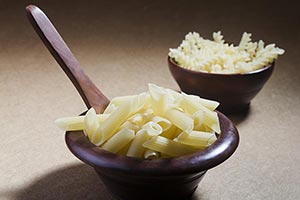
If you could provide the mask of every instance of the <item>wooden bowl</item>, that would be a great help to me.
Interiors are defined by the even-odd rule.
[[[261,69],[247,73],[241,74],[218,74],[201,72],[190,70],[179,66],[174,62],[175,61],[168,56],[168,61],[169,69],[172,75],[178,84],[182,91],[188,94],[194,94],[204,98],[215,100],[221,103],[217,109],[226,114],[240,112],[246,110],[249,106],[251,101],[258,93],[262,88],[271,75],[273,71],[274,67],[274,63]]]
[[[81,160],[94,168],[110,192],[116,197],[125,200],[163,200],[170,199],[177,200],[188,199],[191,197],[207,170],[212,168],[223,162],[231,156],[237,148],[239,141],[238,131],[231,121],[222,113],[218,112],[220,123],[221,133],[215,143],[204,150],[196,153],[174,158],[146,159],[135,158],[119,155],[103,150],[91,143],[82,131],[76,131],[66,132],[65,138],[67,146],[74,155]]]

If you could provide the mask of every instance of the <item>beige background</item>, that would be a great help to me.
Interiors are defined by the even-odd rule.
[[[237,125],[241,139],[239,148],[230,159],[207,173],[196,192],[195,200],[283,199],[288,200],[299,199],[300,193],[300,93],[300,82],[299,73],[300,53],[299,7],[290,1],[286,3],[277,3],[273,1],[248,1],[222,2],[211,1],[204,3],[200,1],[125,1],[62,1],[0,1],[0,125],[1,129],[0,140],[0,199],[22,200],[49,199],[99,199],[108,200],[112,199],[101,183],[91,167],[84,165],[69,152],[64,142],[64,133],[55,126],[53,122],[56,118],[76,115],[85,110],[85,106],[70,82],[32,29],[25,16],[25,5],[34,2],[46,12],[79,60],[84,69],[109,98],[120,95],[135,94],[145,90],[149,81],[168,88],[178,89],[167,68],[166,59],[168,48],[177,46],[187,32],[198,31],[203,37],[209,37],[213,31],[221,30],[227,40],[237,43],[244,31],[252,32],[255,40],[262,39],[268,43],[275,43],[286,50],[286,54],[277,60],[275,70],[271,78],[260,93],[252,102],[250,113],[230,116]]]

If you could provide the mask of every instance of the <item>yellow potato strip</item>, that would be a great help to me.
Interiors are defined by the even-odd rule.
[[[220,127],[219,120],[218,116],[216,112],[213,112],[209,111],[211,112],[206,112],[205,118],[203,123],[213,130],[217,133],[221,133]]]
[[[150,103],[151,100],[150,95],[148,92],[144,92],[140,94],[135,98],[135,103],[134,103],[136,107],[136,110],[142,110],[140,109],[145,108],[149,107]]]
[[[152,139],[144,143],[143,146],[149,149],[160,152],[164,154],[166,154],[170,156],[181,156],[187,154],[193,153],[197,151],[198,149],[179,143],[163,137],[161,136],[153,136]]]
[[[111,104],[113,104],[117,106],[117,107],[121,105],[125,102],[132,101],[138,96],[136,95],[127,95],[129,96],[124,96],[116,97],[111,100]]]
[[[127,153],[130,146],[132,142],[133,141],[130,142],[120,149],[117,153],[117,154],[126,156]]]
[[[116,110],[117,108],[117,106],[113,103],[111,101],[104,111],[103,114],[110,114]]]
[[[151,104],[155,115],[162,116],[163,116],[166,110],[168,110],[173,103],[174,99],[165,89],[157,86],[153,84],[148,84],[149,88],[149,92],[151,97]]]
[[[171,124],[173,124],[182,130],[186,132],[189,132],[193,130],[194,126],[194,122],[192,118],[188,115],[187,114],[180,111],[176,109],[170,109],[165,113],[165,117],[173,123]]]
[[[140,127],[128,121],[124,122],[120,127],[120,129],[122,129],[127,128],[135,131],[136,133],[140,128]]]
[[[168,119],[157,116],[155,116],[150,120],[155,123],[156,123],[161,126],[161,127],[163,131],[167,131],[169,128],[170,130],[170,128],[172,124]]]
[[[84,129],[84,117],[86,116],[75,116],[77,117],[72,117],[60,118],[56,120],[55,119],[55,124],[60,128],[65,131],[69,131],[82,130]]]
[[[60,128],[65,131],[71,131],[80,130],[84,130],[85,128],[84,124],[84,120],[85,116],[76,116],[74,117],[70,117],[60,118],[56,120],[55,119],[55,124]],[[109,115],[110,114],[97,114],[96,116],[99,123],[100,123],[106,119]]]
[[[137,133],[127,153],[127,156],[134,157],[143,157],[144,151],[145,153],[145,149],[142,145],[148,140],[152,137],[158,135],[162,133],[162,128],[158,124],[151,121],[142,126],[142,127]]]
[[[200,98],[199,97],[199,102],[204,106],[210,110],[213,111],[221,104],[219,102],[206,99]]]
[[[130,101],[126,101],[128,102],[125,102],[121,105],[112,113],[110,115],[94,133],[92,137],[92,143],[93,143],[98,146],[102,144],[114,134],[116,130],[120,127],[120,125],[124,123],[128,117],[133,111],[132,110],[132,102]]]
[[[210,110],[213,111],[218,107],[220,103],[216,101],[205,99],[202,98],[198,96],[194,95],[188,95],[183,92],[182,91],[182,95],[186,98],[190,99],[192,101],[198,102]]]
[[[127,120],[134,124],[138,126],[140,126],[150,121],[150,120],[152,116],[151,114],[143,113],[138,113],[134,115]]]
[[[97,117],[98,121],[100,124],[108,118],[110,114],[97,114]]]
[[[153,110],[153,109],[148,107],[148,108],[141,110],[142,113],[147,116],[153,116],[154,111]],[[148,104],[151,105],[151,103]]]
[[[132,101],[133,103],[134,110],[138,110],[142,109],[145,105],[149,103],[150,99],[150,97],[149,93],[145,92],[142,93],[138,95],[135,95],[119,97],[114,98],[112,101],[116,106],[120,106],[121,105],[126,101]]]
[[[97,129],[99,126],[99,122],[98,122],[96,113],[94,109],[92,108],[90,109],[89,109],[85,116],[84,121],[84,125],[85,129],[84,130],[87,135],[90,140],[93,134]]]
[[[205,132],[214,133],[215,133],[215,131],[209,127],[205,125],[204,125],[203,129]]]
[[[194,146],[199,147],[206,147],[210,145],[216,141],[217,140],[216,135],[211,133],[199,131],[193,131],[189,133],[183,132],[178,136],[178,142],[185,144]]]
[[[179,135],[182,131],[182,130],[173,125],[171,125],[171,127],[166,131],[165,131],[162,133],[160,135],[169,139],[173,139],[178,136],[178,133]]]
[[[179,104],[183,97],[181,93],[175,91],[170,89],[165,89],[168,94],[172,97],[175,104]]]
[[[149,122],[144,125],[143,124],[141,131],[142,129],[146,130],[147,133],[151,136],[153,136],[161,134],[163,130],[161,126],[158,124],[154,122],[151,121]]]
[[[120,150],[134,139],[135,135],[134,131],[129,129],[122,129],[109,139],[102,147],[102,149],[115,153],[119,151]]]
[[[185,97],[181,102],[181,106],[184,110],[192,115],[196,112],[200,110],[204,111],[205,115],[205,117],[203,123],[215,131],[215,132],[220,133],[220,131],[219,120],[216,112],[210,110],[201,104],[194,101],[190,99]]]
[[[204,126],[205,112],[202,110],[198,110],[200,111],[195,112],[192,117],[194,121],[194,130],[200,130],[204,128]]]
[[[151,136],[148,134],[146,130],[142,129],[139,131],[138,131],[135,137],[130,146],[126,155],[130,157],[139,157],[139,158],[143,157],[145,151],[145,147],[142,146],[146,141],[150,139]]]

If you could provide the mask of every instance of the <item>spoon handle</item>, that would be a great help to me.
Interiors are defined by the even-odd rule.
[[[79,63],[69,48],[48,18],[43,12],[43,11],[36,6],[32,5],[26,6],[27,16],[33,27],[45,45],[51,53],[76,88],[88,108],[93,107],[97,113],[102,113],[106,107],[109,101],[97,87],[84,72],[81,68]]]

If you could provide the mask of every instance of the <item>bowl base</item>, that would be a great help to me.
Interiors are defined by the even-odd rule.
[[[193,197],[195,192],[198,187],[198,185],[192,192],[192,193],[183,197],[166,196],[158,197],[144,197],[139,199],[137,198],[122,198],[111,192],[110,193],[115,200],[166,200],[170,199],[175,200],[193,200]]]
[[[120,174],[117,176],[111,176],[111,174],[95,169],[102,180],[106,187],[115,198],[121,200],[164,200],[168,199],[177,200],[190,200],[197,187],[199,183],[203,178],[206,171],[201,172],[196,174],[183,175],[167,176],[137,176],[125,174]]]

